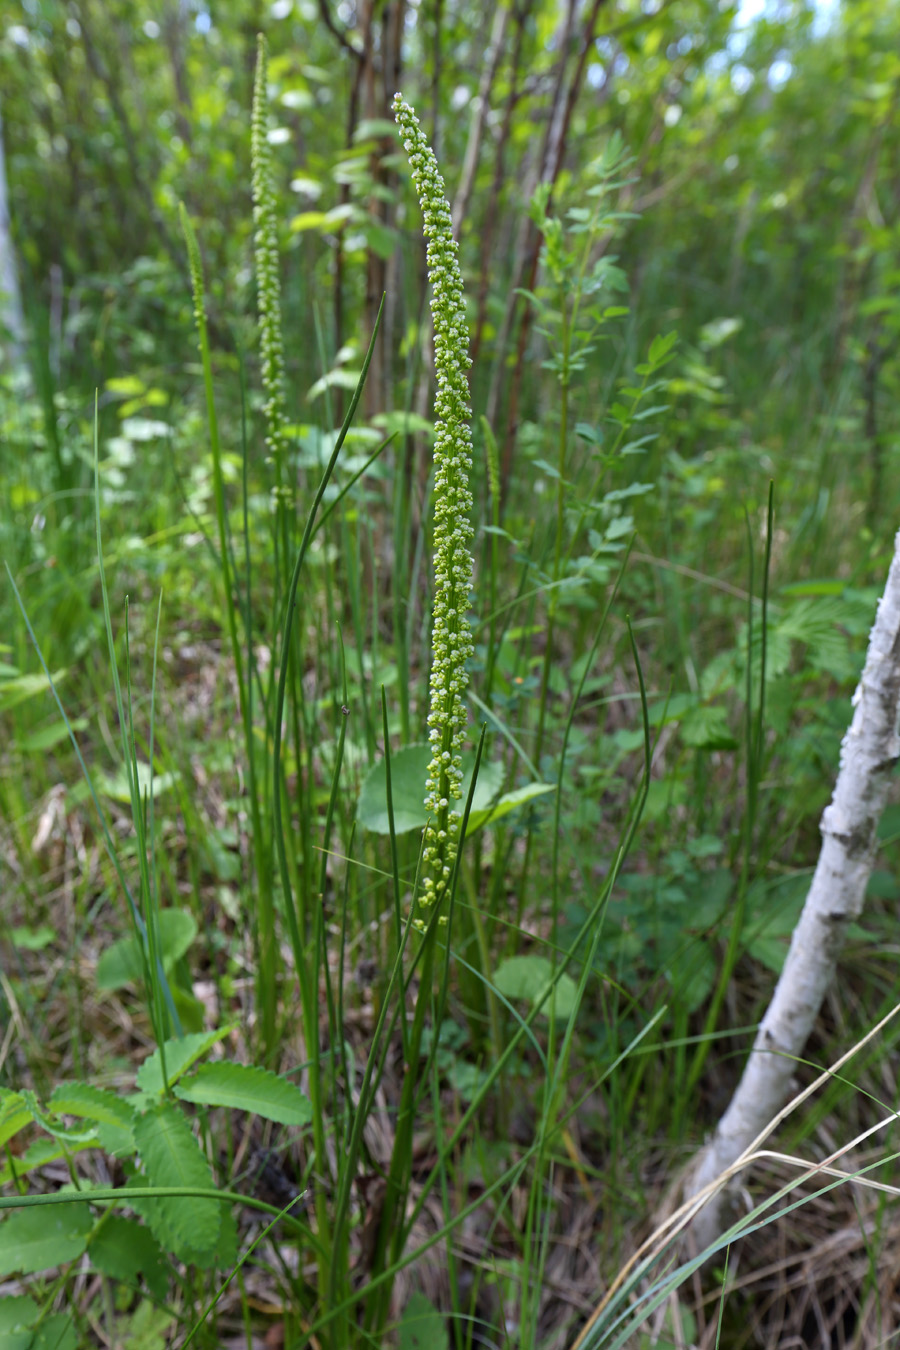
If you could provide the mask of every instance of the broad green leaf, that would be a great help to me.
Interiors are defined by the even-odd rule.
[[[146,387],[143,381],[138,376],[130,375],[129,376],[108,378],[105,384],[106,390],[117,397],[132,398],[143,394]]]
[[[99,1131],[102,1127],[95,1129],[77,1136],[60,1132],[61,1138],[41,1136],[33,1141],[22,1156],[16,1159],[13,1166],[9,1164],[0,1170],[0,1186],[6,1185],[16,1176],[47,1165],[60,1159],[67,1159],[71,1155],[96,1146]]]
[[[842,596],[846,587],[846,582],[842,579],[815,579],[792,583],[782,586],[779,590],[779,594],[784,597],[824,597]]]
[[[28,1329],[39,1316],[39,1308],[33,1299],[26,1295],[14,1295],[0,1299],[0,1346],[5,1350],[24,1350],[30,1345],[32,1333]],[[20,1341],[12,1338],[14,1334],[27,1338]]]
[[[762,921],[753,923],[751,931],[753,935],[747,946],[748,953],[776,975],[780,975],[788,950],[792,934],[800,915],[804,899],[802,895],[790,900],[782,906],[774,910]]]
[[[506,959],[495,971],[493,979],[494,987],[509,1000],[526,1000],[533,1004],[544,994],[553,977],[553,966],[548,959],[535,955],[525,955]],[[540,1015],[549,1016],[552,1003],[557,1017],[566,1019],[570,1017],[576,1006],[577,986],[569,975],[562,973],[558,978],[554,992],[543,1005]]]
[[[434,437],[434,423],[423,416],[412,411],[396,410],[375,415],[371,420],[373,425],[384,431],[386,435],[393,433],[405,435],[416,433],[422,433]]]
[[[737,333],[743,328],[744,320],[740,317],[723,317],[709,321],[703,325],[700,331],[701,344],[708,350],[719,346]]]
[[[317,200],[321,195],[323,188],[322,182],[309,176],[299,175],[292,179],[289,185],[291,190],[312,200]]]
[[[144,979],[138,938],[132,936],[113,943],[101,956],[97,964],[96,979],[98,988],[102,990],[114,990],[129,984],[138,984]],[[197,935],[197,924],[192,915],[185,911],[176,909],[165,909],[159,913],[159,936],[163,966],[167,973],[186,954]]]
[[[134,1312],[127,1317],[122,1318],[117,1325],[117,1331],[121,1327],[122,1343],[130,1350],[165,1350],[171,1343],[169,1336],[175,1326],[175,1317],[164,1307],[157,1307],[150,1299],[144,1299],[138,1305]]]
[[[75,1203],[38,1206],[8,1212],[0,1223],[0,1278],[16,1273],[30,1274],[49,1269],[76,1259],[84,1252],[94,1221],[87,1204]]]
[[[149,1185],[164,1187],[187,1187],[212,1190],[213,1182],[210,1167],[182,1111],[168,1102],[162,1102],[136,1118],[133,1130],[136,1145]],[[164,1248],[184,1260],[196,1259],[198,1254],[211,1253],[218,1240],[220,1228],[220,1208],[216,1200],[199,1197],[153,1197],[140,1201],[140,1211],[145,1213],[153,1233]]]
[[[168,438],[172,432],[172,428],[164,421],[140,417],[130,417],[123,420],[121,424],[121,433],[130,440],[139,441],[148,441]]]
[[[355,390],[360,378],[360,371],[335,368],[314,382],[307,394],[307,401],[313,401],[328,389],[334,387],[340,388],[350,391]]]
[[[363,226],[362,232],[371,250],[379,257],[386,260],[391,258],[397,246],[399,236],[395,230],[377,223],[369,223]]]
[[[431,756],[430,745],[416,743],[391,755],[392,798],[396,833],[400,834],[425,827],[427,816],[424,803],[427,771]],[[360,795],[357,814],[360,822],[366,829],[379,834],[389,834],[385,765],[382,759],[371,770],[364,781]],[[502,785],[504,773],[502,764],[481,763],[473,800],[473,811],[486,811]],[[464,775],[459,810],[463,810],[471,781],[475,757],[471,753],[463,756]]]
[[[716,961],[708,944],[702,941],[694,943],[686,949],[681,945],[677,965],[668,971],[673,993],[673,1000],[682,1006],[689,1013],[697,1010],[705,1001],[711,992],[714,985],[717,971]]]
[[[166,1076],[171,1087],[195,1062],[209,1051],[215,1044],[226,1036],[230,1029],[226,1027],[189,1035],[182,1038],[168,1040],[164,1043],[166,1066]],[[160,1094],[164,1092],[160,1051],[156,1049],[145,1061],[138,1072],[136,1082],[141,1092],[149,1094]]]
[[[398,1338],[399,1350],[449,1350],[449,1337],[446,1321],[424,1294],[415,1291],[411,1296],[401,1317],[398,1329]]]
[[[137,770],[137,786],[141,799],[151,794],[155,800],[176,783],[180,776],[177,772],[156,773],[151,776],[150,766],[142,761],[138,761]],[[99,791],[104,795],[123,804],[129,804],[131,800],[131,790],[128,776],[124,767],[120,767],[114,775],[101,772],[95,778]]]
[[[677,332],[674,331],[664,336],[658,335],[652,340],[648,356],[648,360],[651,365],[656,366],[663,362],[671,351],[677,340]]]
[[[355,144],[368,139],[389,137],[393,140],[396,134],[396,128],[393,121],[381,118],[364,118],[359,121],[354,130],[352,139]]]
[[[350,220],[357,218],[358,209],[353,203],[343,203],[325,212],[319,211],[310,211],[298,213],[289,222],[289,230],[294,233],[314,229],[330,231],[341,228]]]
[[[486,825],[491,825],[510,812],[540,796],[555,791],[555,785],[534,782],[504,794],[488,809],[476,811],[473,808],[469,818],[468,829],[469,833]]]
[[[47,690],[50,686],[47,676],[43,672],[34,674],[23,674],[7,680],[0,681],[0,713],[4,713],[21,703]],[[57,688],[68,672],[64,667],[52,673],[53,684]]]
[[[223,1062],[202,1065],[198,1072],[175,1089],[176,1096],[191,1103],[226,1107],[248,1112],[282,1124],[299,1126],[310,1122],[312,1111],[310,1102],[295,1084],[263,1068]]]
[[[205,1024],[205,1006],[201,1000],[175,983],[171,990],[173,1001],[184,1033],[197,1034],[202,1032]]]
[[[54,941],[56,934],[55,930],[48,925],[42,925],[38,928],[18,927],[12,930],[11,937],[13,946],[21,950],[40,951]]]
[[[30,1350],[78,1350],[79,1338],[77,1329],[71,1316],[66,1313],[50,1314],[36,1329]]]
[[[96,1268],[114,1279],[129,1283],[136,1283],[139,1274],[143,1274],[149,1289],[160,1300],[164,1300],[168,1291],[169,1276],[162,1250],[149,1228],[137,1221],[117,1214],[110,1214],[88,1244],[88,1254]]]
[[[45,751],[68,738],[70,728],[75,731],[83,731],[88,725],[87,718],[72,718],[68,726],[64,720],[56,720],[28,735],[20,737],[18,743],[23,750],[30,753]]]
[[[126,1128],[111,1124],[99,1123],[96,1128],[97,1141],[106,1153],[113,1157],[124,1159],[132,1157],[135,1150],[133,1135],[130,1128]]]
[[[33,1120],[33,1116],[21,1094],[13,1092],[8,1089],[0,1088],[0,1148],[10,1139]]]

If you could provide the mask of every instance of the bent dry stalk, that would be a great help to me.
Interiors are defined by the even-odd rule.
[[[460,814],[456,808],[462,789],[462,751],[467,721],[464,697],[467,684],[466,663],[474,651],[467,613],[472,582],[471,523],[472,496],[468,484],[472,445],[467,375],[470,363],[462,279],[444,182],[433,153],[412,108],[397,93],[393,102],[394,117],[402,134],[423,215],[434,332],[434,358],[437,390],[435,404],[435,459],[434,590],[429,726],[432,755],[425,785],[428,816],[423,857],[423,879],[413,923],[424,932],[428,914],[443,900],[451,877],[459,840]],[[446,913],[437,922],[447,923]]]

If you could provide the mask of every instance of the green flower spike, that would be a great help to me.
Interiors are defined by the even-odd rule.
[[[468,484],[472,445],[466,372],[470,364],[462,280],[443,178],[413,109],[396,94],[392,105],[403,140],[423,214],[434,331],[434,354],[437,391],[435,405],[435,458],[434,593],[429,729],[432,756],[425,785],[429,818],[425,833],[422,888],[418,904],[425,912],[443,899],[449,883],[458,846],[460,815],[454,806],[461,796],[462,770],[461,752],[468,720],[464,698],[467,685],[466,663],[474,651],[467,615],[472,582],[471,521],[472,498]],[[421,931],[427,926],[421,912],[413,922]]]
[[[270,148],[267,135],[268,108],[267,75],[268,64],[265,38],[259,34],[251,123],[251,155],[255,266],[257,279],[261,356],[261,375],[265,398],[266,446],[280,475],[281,451],[285,446],[286,406],[283,341],[282,336],[276,205]]]

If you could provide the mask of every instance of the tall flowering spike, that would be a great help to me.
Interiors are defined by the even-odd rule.
[[[472,580],[471,525],[472,498],[468,484],[472,445],[466,371],[470,363],[462,281],[444,182],[433,153],[411,107],[397,93],[392,106],[408,157],[424,220],[433,323],[436,384],[435,419],[435,452],[434,597],[429,727],[432,756],[426,782],[425,804],[429,814],[423,858],[423,883],[418,905],[426,911],[445,896],[458,846],[460,815],[455,806],[461,796],[462,770],[461,752],[466,733],[466,663],[474,651],[467,616]],[[415,919],[417,928],[425,928],[421,912]]]
[[[280,470],[280,454],[285,442],[284,430],[287,423],[281,312],[276,206],[270,147],[267,135],[268,105],[267,80],[267,48],[264,36],[259,34],[251,123],[251,155],[255,269],[257,280],[263,390],[265,395],[266,446]]]

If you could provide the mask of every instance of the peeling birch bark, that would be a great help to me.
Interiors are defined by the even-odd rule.
[[[743,1156],[758,1147],[790,1093],[795,1060],[802,1051],[834,974],[848,926],[859,917],[877,846],[877,827],[886,802],[891,773],[900,755],[897,718],[900,711],[900,535],[898,531],[889,574],[870,635],[865,668],[853,699],[854,716],[842,743],[839,770],[834,795],[821,820],[822,844],[817,867],[780,977],[736,1091],[713,1136],[694,1161],[684,1188],[686,1199],[697,1194]],[[700,1252],[723,1233],[729,1197],[724,1189],[717,1192],[693,1219],[689,1234]]]

